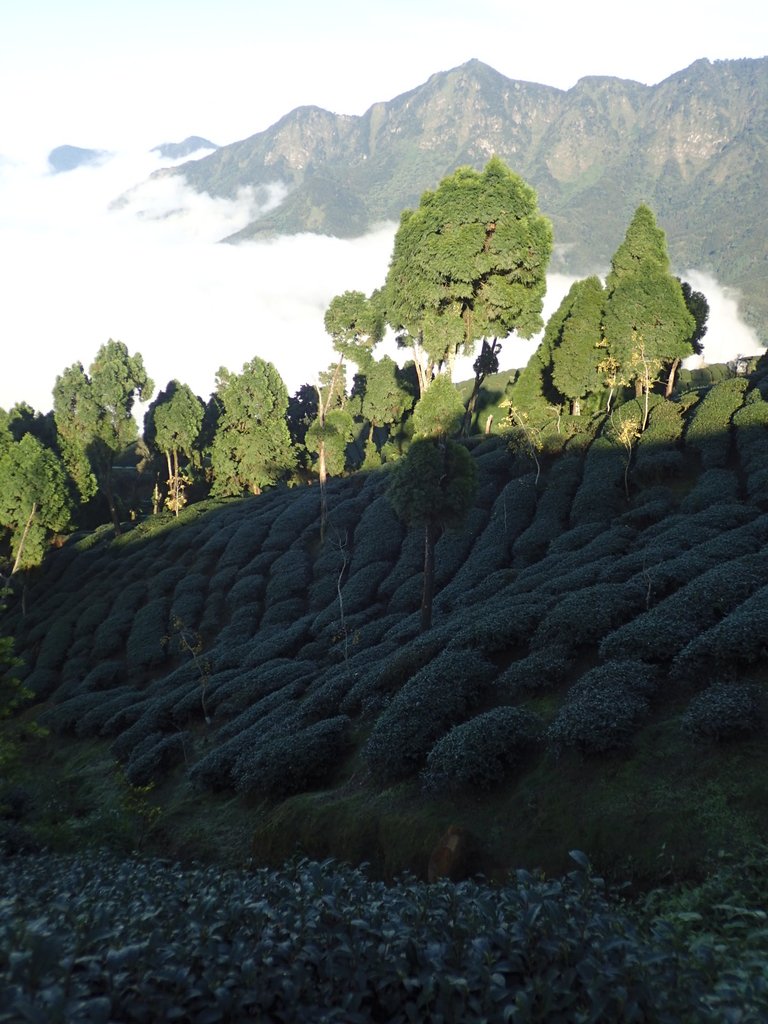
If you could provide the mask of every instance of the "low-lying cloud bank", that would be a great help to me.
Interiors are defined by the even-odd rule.
[[[222,365],[235,372],[256,355],[274,362],[292,394],[332,360],[332,347],[323,327],[323,315],[332,296],[351,288],[368,293],[384,281],[396,226],[389,223],[354,241],[307,234],[233,245],[215,244],[282,200],[285,191],[279,183],[257,193],[245,189],[236,200],[215,199],[192,191],[179,176],[149,179],[151,172],[173,162],[148,154],[117,154],[103,164],[52,175],[42,156],[38,163],[0,161],[0,222],[7,259],[0,315],[0,335],[3,339],[3,372],[0,376],[0,408],[23,400],[42,412],[49,410],[55,377],[76,360],[88,366],[101,344],[110,338],[124,341],[132,352],[139,351],[158,388],[177,377],[205,398],[215,389],[215,374]],[[712,279],[691,269],[683,276],[708,296],[711,312],[704,356],[710,363],[763,351],[754,334],[738,318],[736,297],[727,293]],[[512,338],[503,344],[502,369],[524,365],[537,343]],[[544,310],[545,320],[555,309],[574,279],[552,274]],[[471,376],[471,358],[457,367],[457,376]]]

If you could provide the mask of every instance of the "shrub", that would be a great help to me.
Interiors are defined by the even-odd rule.
[[[450,727],[462,721],[481,698],[495,672],[494,666],[475,652],[450,650],[438,655],[415,675],[399,692],[376,722],[362,752],[363,757],[375,775],[382,781],[390,781],[413,774],[421,767],[431,747]]]
[[[719,503],[737,502],[739,491],[738,478],[733,470],[722,468],[710,468],[700,474],[695,485],[682,501],[680,507],[681,512],[688,514],[698,512]]]
[[[129,669],[139,671],[162,664],[166,660],[168,641],[168,598],[158,598],[150,602],[136,613],[126,646],[126,658]]]
[[[583,459],[579,456],[564,455],[555,461],[549,472],[545,488],[538,498],[534,518],[528,527],[522,532],[513,545],[513,554],[516,560],[524,564],[530,564],[540,557],[552,541],[559,537],[568,521],[574,496],[581,479],[583,468]]]
[[[431,793],[456,792],[467,788],[489,790],[506,780],[523,762],[540,741],[544,724],[539,716],[525,709],[516,707],[497,707],[454,727],[434,745],[427,757],[427,763],[421,777],[424,788]]]
[[[316,787],[337,767],[350,746],[350,718],[342,715],[301,728],[295,732],[274,736],[254,749],[242,753],[233,766],[232,775],[236,789],[242,792],[256,792],[274,799],[284,797]]]
[[[768,653],[768,617],[765,612],[768,595],[768,586],[763,586],[718,623],[691,640],[678,654],[669,671],[674,679],[693,680],[714,675],[729,674],[752,665],[764,659]]]
[[[568,646],[555,642],[512,663],[498,678],[495,685],[500,692],[513,696],[523,692],[539,692],[555,688],[566,679],[573,665],[573,658]]]
[[[625,454],[621,448],[606,437],[598,437],[593,441],[588,450],[584,465],[583,477],[573,500],[570,519],[572,525],[577,526],[589,523],[607,523],[626,506],[626,499],[624,491]]]
[[[560,643],[573,649],[600,641],[610,630],[625,622],[642,608],[645,602],[645,589],[640,579],[635,578],[621,583],[600,583],[585,587],[563,596],[541,621],[531,639],[531,649],[545,648],[554,643]]]
[[[295,544],[278,556],[273,562],[266,588],[265,601],[267,606],[298,598],[304,600],[312,578],[312,568],[308,552]]]
[[[707,469],[727,466],[731,442],[730,425],[733,415],[743,403],[748,381],[744,378],[737,377],[717,383],[694,408],[689,420],[685,435],[685,446],[699,452],[703,467]]]
[[[641,720],[649,710],[648,698],[655,685],[653,671],[644,663],[632,660],[609,662],[586,673],[571,687],[564,702],[547,730],[547,741],[557,755],[565,748],[572,748],[583,754],[600,753],[627,745]]]
[[[136,749],[125,767],[125,777],[131,786],[145,786],[155,781],[160,781],[169,769],[185,760],[186,756],[186,745],[191,741],[191,734],[182,732],[178,732],[160,737],[140,753]]]
[[[671,660],[694,636],[713,624],[742,602],[763,583],[768,569],[768,552],[740,557],[714,566],[692,580],[649,610],[605,636],[600,646],[600,652],[603,657],[619,656],[625,651],[631,651],[633,655],[653,661]]]
[[[761,724],[760,705],[756,688],[750,684],[731,682],[717,682],[692,698],[681,719],[681,726],[685,732],[695,736],[721,740],[749,734],[757,730]]]
[[[352,551],[350,566],[350,577],[371,563],[387,560],[391,566],[396,560],[401,547],[405,531],[403,526],[397,517],[387,495],[382,495],[371,502],[362,513],[354,531],[354,537],[351,545]]]

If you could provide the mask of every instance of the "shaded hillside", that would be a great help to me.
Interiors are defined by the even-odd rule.
[[[586,77],[568,91],[512,80],[475,60],[452,70],[432,75],[422,86],[389,101],[375,104],[362,116],[337,115],[313,106],[295,109],[265,131],[162,174],[182,173],[196,190],[234,198],[240,188],[282,182],[290,189],[284,203],[231,238],[231,242],[271,233],[317,232],[343,236],[359,235],[381,220],[398,220],[402,208],[418,206],[420,195],[461,164],[481,167],[495,153],[537,190],[541,209],[553,220],[559,263],[552,268],[580,275],[605,268],[633,211],[641,202],[652,206],[670,239],[670,256],[675,267],[702,269],[743,293],[742,314],[768,340],[768,303],[762,283],[768,240],[762,228],[768,214],[765,192],[768,94],[768,58],[717,62],[701,60],[653,87],[608,77]]]
[[[387,501],[387,468],[328,484],[329,529],[320,544],[318,488],[276,489],[249,500],[193,505],[177,519],[155,516],[116,540],[106,528],[70,541],[48,558],[40,574],[1,625],[14,631],[37,717],[52,733],[30,749],[31,774],[58,794],[31,815],[30,826],[60,842],[98,838],[93,800],[118,759],[130,787],[158,784],[163,813],[151,832],[160,850],[241,858],[251,842],[260,860],[279,861],[294,850],[372,862],[377,871],[424,870],[430,849],[449,823],[458,824],[475,837],[470,864],[491,874],[521,863],[561,868],[568,848],[586,849],[600,867],[652,878],[698,870],[716,851],[764,839],[768,797],[765,737],[768,570],[768,381],[759,373],[653,404],[648,428],[631,454],[617,441],[616,420],[640,414],[633,401],[587,431],[568,418],[531,460],[524,435],[495,436],[471,444],[480,482],[467,527],[438,541],[435,627],[418,634],[423,537],[404,531]]]

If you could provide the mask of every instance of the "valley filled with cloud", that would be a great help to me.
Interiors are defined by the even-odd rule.
[[[133,353],[139,351],[158,389],[174,377],[190,385],[204,400],[215,388],[216,372],[222,365],[235,372],[256,355],[275,363],[291,394],[314,379],[332,358],[331,343],[323,328],[323,316],[331,297],[350,288],[368,293],[384,281],[397,225],[385,224],[361,238],[348,240],[308,234],[231,245],[220,241],[281,201],[285,193],[280,181],[258,194],[243,189],[234,202],[197,193],[177,177],[151,177],[152,172],[174,163],[147,152],[114,153],[99,163],[54,175],[45,157],[0,160],[0,226],[4,241],[3,301],[0,305],[0,328],[5,356],[0,386],[0,408],[24,401],[43,413],[49,410],[55,377],[76,360],[87,367],[100,346],[110,338],[123,341]],[[711,309],[704,356],[709,363],[762,351],[754,334],[738,318],[737,296],[728,294],[711,278],[694,270],[674,269],[708,297]],[[524,364],[537,343],[510,339],[503,346],[501,365],[505,369]],[[554,311],[574,278],[552,274],[544,309],[545,319]],[[458,365],[456,379],[471,375],[471,358]],[[384,348],[395,355],[391,337]]]

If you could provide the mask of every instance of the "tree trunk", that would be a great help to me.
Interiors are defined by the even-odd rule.
[[[327,471],[325,455],[325,446],[324,439],[321,438],[319,446],[318,457],[318,472],[320,492],[320,502],[321,506],[320,515],[320,539],[321,545],[324,541],[327,513],[326,485],[327,475]]]
[[[30,514],[25,525],[13,567],[11,571],[11,575],[15,574],[19,568],[26,540],[33,521],[36,514],[36,502],[33,502]]]
[[[679,357],[674,360],[670,369],[665,391],[665,397],[669,399],[671,396],[674,389],[677,371],[681,361]]]
[[[115,533],[115,536],[121,536],[122,532],[113,493],[111,468],[105,476],[103,491],[105,497],[107,501]]]
[[[425,527],[425,548],[423,588],[421,608],[421,633],[431,629],[432,619],[432,608],[434,592],[435,560],[436,528],[432,522],[428,522]]]

